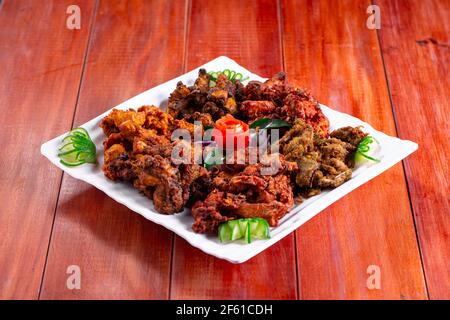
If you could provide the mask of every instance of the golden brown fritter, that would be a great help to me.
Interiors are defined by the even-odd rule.
[[[107,136],[104,142],[104,162],[103,169],[105,176],[112,180],[130,181],[139,190],[152,199],[156,210],[161,213],[170,214],[182,211],[189,199],[191,186],[198,178],[207,179],[208,173],[206,169],[196,164],[174,164],[171,159],[173,148],[179,143],[192,143],[181,140],[171,142],[170,137],[173,131],[178,128],[184,128],[193,133],[193,125],[183,120],[177,120],[167,113],[154,106],[144,106],[136,110],[125,111],[114,109],[100,124]]]

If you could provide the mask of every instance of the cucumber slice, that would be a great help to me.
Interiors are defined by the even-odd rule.
[[[74,129],[70,132],[73,133],[78,132],[85,136],[86,138],[87,136],[90,140],[90,138],[89,134],[87,130],[81,127],[79,127]]]
[[[243,239],[247,243],[251,243],[253,239],[270,239],[270,228],[268,223],[265,219],[259,218],[248,218],[246,219],[242,219],[232,220],[222,224],[219,227],[219,240],[222,242],[230,241],[234,241],[239,239]]]
[[[64,146],[59,152],[58,155],[62,161],[61,162],[66,165],[68,164],[66,163],[76,163],[80,162],[79,156],[79,152],[75,149],[74,149],[72,144]]]
[[[251,227],[251,223],[249,222],[248,221],[247,226],[245,234],[246,233],[245,239],[246,238],[247,243],[251,243],[252,239]]]
[[[67,166],[77,166],[86,163],[96,163],[96,149],[95,145],[90,138],[88,132],[83,128],[74,128],[70,133],[70,135],[66,136],[62,141],[62,146],[58,150],[58,157],[60,157],[61,163]]]
[[[237,222],[235,223],[233,223],[231,227],[232,231],[230,240],[233,241],[239,239],[241,239],[244,235],[244,233],[241,227],[239,220],[233,220]]]
[[[368,160],[371,160],[373,164],[381,161],[376,157],[380,152],[381,148],[380,144],[377,139],[369,135],[362,139],[357,148],[354,158],[355,163],[358,164],[365,162]]]
[[[269,226],[266,220],[264,219],[259,218],[255,218],[250,224],[251,224],[251,233],[254,238],[261,239],[266,239],[270,238],[270,231]]]
[[[226,223],[224,223],[219,226],[219,238],[220,242],[225,242],[230,240],[231,238],[231,230],[230,226]]]
[[[71,167],[77,166],[83,164],[87,162],[80,160],[82,161],[72,162],[67,162],[61,159],[60,162],[65,165]]]

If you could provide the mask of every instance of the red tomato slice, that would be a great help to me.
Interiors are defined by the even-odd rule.
[[[227,142],[231,144],[230,140],[233,141],[233,146],[235,150],[237,149],[239,140],[244,141],[244,147],[247,147],[249,143],[249,127],[246,123],[235,118],[230,114],[228,114],[216,121],[215,125],[215,129],[212,134],[213,140],[215,140],[220,147],[227,147]]]

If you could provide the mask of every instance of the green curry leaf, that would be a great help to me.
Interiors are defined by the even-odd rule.
[[[283,120],[279,119],[262,118],[253,122],[250,126],[250,128],[254,129],[258,127],[262,129],[285,128],[284,127],[288,128],[292,127],[290,126],[292,125]]]

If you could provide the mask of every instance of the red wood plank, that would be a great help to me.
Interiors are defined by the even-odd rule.
[[[375,1],[381,7],[382,25],[379,33],[399,135],[400,137],[416,141],[419,145],[419,151],[405,161],[406,174],[423,258],[429,294],[431,299],[450,299],[450,199],[449,195],[450,183],[448,178],[450,174],[449,158],[446,146],[450,137],[449,122],[450,68],[449,40],[450,28],[450,1],[440,1],[412,2],[408,1]]]
[[[423,298],[427,297],[416,236],[402,167],[400,164],[354,191],[307,223],[297,231],[300,295],[304,299],[376,299],[381,298],[398,299]],[[395,129],[376,32],[366,28],[366,10],[371,1],[337,1],[332,4],[326,1],[304,1],[282,0],[285,61],[286,70],[291,78],[296,78],[316,95],[321,102],[341,111],[351,114],[371,124],[377,129],[395,136]],[[367,269],[370,265],[380,266],[381,275],[381,289],[368,290],[366,283],[368,278]]]
[[[172,233],[120,205],[93,187],[64,175],[41,297],[47,299],[64,299],[68,298],[85,299],[93,298],[132,299],[157,298],[168,298],[170,261],[172,244]],[[101,1],[98,7],[75,119],[75,125],[81,124],[126,99],[151,87],[181,74],[184,48],[185,3],[180,1],[136,1]],[[66,286],[66,268],[70,265],[78,265],[81,270],[81,290],[68,290]]]
[[[75,106],[93,6],[93,0],[79,0],[78,4],[82,10],[81,22],[84,27],[80,30],[67,30],[66,25],[66,10],[72,1],[59,1],[51,6],[32,1],[4,1],[0,6],[0,147],[4,154],[0,160],[0,201],[1,205],[0,224],[0,299],[37,299],[42,277],[61,177],[60,171],[50,165],[39,153],[40,144],[70,127]]]
[[[199,1],[194,0],[191,5],[188,34],[187,61],[188,70],[221,55],[226,55],[252,71],[268,77],[282,69],[282,62],[277,14],[277,3],[273,1]],[[261,299],[266,298],[279,299],[296,297],[296,279],[294,237],[290,235],[266,251],[243,264],[234,265],[207,255],[192,247],[180,237],[175,238],[171,292],[171,298],[176,299],[206,298],[221,299]]]

